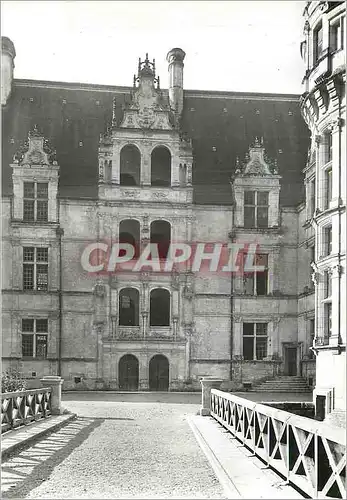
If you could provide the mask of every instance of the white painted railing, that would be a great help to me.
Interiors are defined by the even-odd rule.
[[[257,456],[261,458],[267,465],[280,473],[289,482],[296,486],[312,498],[346,498],[346,435],[344,429],[330,426],[321,422],[253,402],[219,390],[211,389],[211,415]]]

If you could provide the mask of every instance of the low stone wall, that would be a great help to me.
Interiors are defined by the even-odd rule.
[[[311,387],[315,387],[316,379],[316,363],[315,359],[306,359],[308,360],[303,360],[301,363],[301,373],[302,377],[306,380],[307,384]]]
[[[265,380],[278,376],[280,372],[282,361],[278,360],[247,361],[244,360],[233,360],[232,365],[232,369],[233,377],[231,390],[244,390],[244,384],[250,384],[253,386],[262,382]]]

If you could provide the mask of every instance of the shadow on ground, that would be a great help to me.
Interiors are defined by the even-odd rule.
[[[56,432],[39,441],[28,449],[22,450],[18,455],[11,458],[2,464],[2,498],[23,498],[31,491],[49,478],[55,467],[65,460],[67,456],[71,454],[73,450],[82,444],[95,429],[101,425],[106,420],[103,418],[79,418]]]

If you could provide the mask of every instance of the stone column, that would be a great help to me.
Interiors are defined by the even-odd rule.
[[[222,379],[211,377],[204,377],[200,380],[202,387],[202,407],[200,410],[200,416],[210,416],[210,407],[211,389],[219,389],[223,381]]]
[[[61,402],[61,391],[62,385],[64,380],[58,376],[45,376],[44,378],[40,379],[40,381],[43,387],[51,387],[52,391],[51,396],[51,411],[52,415],[59,415],[63,413]]]

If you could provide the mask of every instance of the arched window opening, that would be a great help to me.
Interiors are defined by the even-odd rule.
[[[152,289],[150,296],[150,326],[170,326],[170,294],[168,290],[160,288]]]
[[[140,184],[141,157],[139,150],[133,145],[127,145],[121,150],[120,157],[120,185],[127,186],[139,186]]]
[[[139,293],[137,289],[131,288],[122,289],[119,295],[119,326],[139,326]]]
[[[158,254],[160,259],[166,259],[167,255],[169,249],[171,237],[171,228],[170,224],[166,221],[158,220],[160,221],[152,221],[150,228],[150,244],[157,244],[158,250]]]
[[[123,356],[119,361],[118,369],[119,383],[119,389],[127,391],[134,391],[138,390],[139,376],[139,363],[137,358],[134,355],[128,354]]]
[[[127,243],[133,246],[135,250],[134,259],[138,258],[140,253],[140,225],[138,221],[133,219],[128,219],[120,221],[119,232],[119,243]],[[119,254],[121,256],[125,256],[125,251],[121,250]]]
[[[159,146],[152,151],[151,158],[151,185],[159,187],[169,187],[171,184],[171,154],[169,150],[165,147]]]

